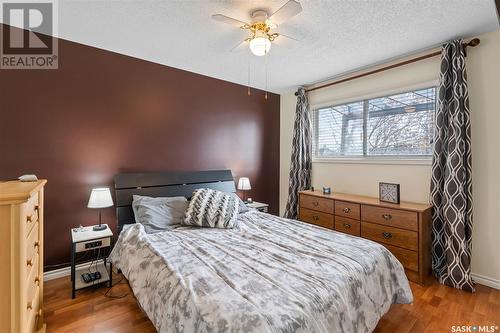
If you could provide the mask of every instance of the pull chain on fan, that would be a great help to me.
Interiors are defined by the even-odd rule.
[[[248,85],[247,93],[249,97],[251,95],[250,84],[250,57],[249,55],[247,59],[248,67],[248,71],[247,73],[248,77],[247,75],[248,80],[247,87]]]
[[[268,98],[268,91],[267,93],[268,87],[268,58],[266,53],[265,62],[265,100],[269,99]]]

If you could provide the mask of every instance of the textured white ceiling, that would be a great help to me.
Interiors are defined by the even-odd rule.
[[[317,82],[348,71],[398,56],[438,45],[443,42],[458,37],[468,37],[499,28],[493,0],[384,0],[359,1],[347,0],[340,1],[301,0],[304,11],[278,28],[280,32],[300,38],[300,42],[288,42],[273,46],[268,56],[269,76],[268,90],[279,93],[291,90],[300,85]],[[228,51],[247,36],[245,31],[211,20],[211,14],[219,13],[248,21],[253,10],[264,9],[273,12],[287,1],[229,1],[137,0],[133,1],[103,0],[85,1],[59,0],[59,36],[66,39],[241,84],[247,84],[249,59],[251,71],[250,84],[255,87],[265,88],[265,59],[252,56],[247,48],[239,54]]]

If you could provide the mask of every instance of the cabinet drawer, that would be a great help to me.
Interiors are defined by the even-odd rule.
[[[333,201],[332,199],[320,198],[315,196],[303,194],[300,194],[300,208],[305,208],[314,210],[331,214],[333,214]]]
[[[36,222],[33,227],[27,238],[26,243],[26,259],[33,259],[35,254],[38,253],[39,241],[39,226],[38,222]]]
[[[363,221],[361,224],[361,236],[374,241],[396,246],[416,251],[418,248],[418,237],[417,232],[395,228],[387,226],[365,222]]]
[[[326,228],[333,229],[334,225],[334,222],[333,215],[315,211],[303,208],[301,208],[300,211],[300,220],[309,223],[324,227]]]
[[[360,218],[360,206],[359,204],[348,202],[335,200],[335,215],[359,220]]]
[[[26,301],[28,302],[33,300],[35,296],[36,292],[36,291],[39,287],[40,283],[39,269],[38,264],[38,257],[37,255],[35,264],[29,273],[29,274],[26,280]]]
[[[401,210],[382,207],[373,207],[375,206],[362,205],[361,210],[361,220],[385,225],[392,226],[416,231],[418,230],[417,213],[415,212]]]
[[[417,252],[401,248],[389,245],[383,245],[400,261],[404,268],[418,272],[418,254]]]
[[[28,235],[37,221],[38,221],[39,215],[39,197],[38,193],[34,193],[31,197],[24,205],[24,214],[23,219],[26,224],[26,235]]]
[[[360,222],[357,220],[355,220],[338,216],[335,216],[334,227],[336,231],[338,231],[342,232],[356,236],[360,236]]]
[[[38,325],[38,322],[42,315],[42,311],[40,308],[40,288],[36,286],[36,292],[35,290],[34,298],[29,302],[26,305],[27,317],[26,315],[27,320],[26,325],[26,332],[34,332]]]
[[[26,260],[25,262],[26,266],[26,275],[22,277],[26,279],[30,276],[35,272],[34,274],[39,271],[39,266],[38,268],[39,262],[39,258],[38,253],[35,253],[34,257]]]

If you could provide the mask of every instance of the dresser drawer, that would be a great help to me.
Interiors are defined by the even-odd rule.
[[[36,253],[38,253],[39,241],[39,225],[37,221],[36,223],[34,223],[33,227],[26,240],[26,259],[33,259]]]
[[[39,258],[38,253],[35,253],[34,257],[26,260],[25,262],[26,266],[26,275],[22,277],[26,279],[34,273],[35,275],[39,270]]]
[[[22,218],[26,224],[26,235],[28,235],[39,218],[39,195],[40,194],[36,193],[31,196],[31,198],[23,205],[25,205],[25,209],[24,210],[25,214]]]
[[[415,212],[401,210],[382,207],[378,207],[365,205],[361,205],[361,220],[396,227],[417,231],[418,229],[418,222],[417,213]]]
[[[385,244],[384,245],[401,263],[405,269],[414,270],[412,271],[418,272],[418,252],[389,245]]]
[[[305,208],[323,212],[331,214],[333,214],[333,200],[324,198],[320,198],[315,196],[310,195],[300,194],[300,208]]]
[[[338,216],[335,216],[334,226],[335,230],[356,236],[360,236],[360,221],[342,217]]]
[[[28,276],[26,280],[26,301],[28,302],[32,301],[35,297],[36,291],[39,287],[40,283],[39,269],[38,264],[39,264],[38,260],[38,256],[34,257],[35,263]]]
[[[360,206],[359,204],[343,201],[335,200],[335,215],[359,220],[360,218]]]
[[[410,231],[382,225],[361,221],[361,236],[368,239],[386,244],[392,245],[416,251],[418,248],[418,236],[417,232]]]
[[[334,220],[333,215],[311,210],[309,209],[301,208],[300,211],[300,220],[309,223],[324,227],[326,228],[333,229],[334,225]]]
[[[26,305],[27,317],[26,315],[27,321],[25,325],[26,325],[27,332],[34,332],[38,325],[38,322],[42,315],[42,311],[40,308],[40,288],[38,287],[37,286],[34,294],[34,298],[29,302]]]

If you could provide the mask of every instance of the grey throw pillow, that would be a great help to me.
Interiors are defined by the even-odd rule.
[[[234,194],[234,195],[237,199],[239,203],[239,214],[243,214],[249,211],[250,209],[237,194]]]
[[[184,214],[188,206],[188,200],[184,197],[159,197],[155,198],[145,196],[133,195],[132,207],[134,212],[136,222],[143,225],[147,233],[152,233],[164,231],[171,225],[180,224],[184,216]]]
[[[183,225],[217,228],[233,228],[235,222],[237,218],[239,210],[239,202],[233,194],[226,193],[206,188],[204,189],[199,189],[194,191],[184,216]]]

